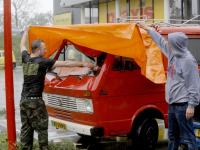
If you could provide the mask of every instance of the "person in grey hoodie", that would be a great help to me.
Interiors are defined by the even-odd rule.
[[[194,109],[199,103],[200,85],[198,65],[195,59],[192,54],[188,51],[187,46],[188,37],[184,33],[180,32],[176,32],[174,33],[168,34],[168,40],[167,40],[154,30],[147,27],[144,21],[137,22],[137,24],[140,28],[145,29],[152,39],[161,50],[168,59],[167,81],[165,87],[165,97],[168,104],[168,123],[169,125],[168,130],[169,142],[168,146],[168,150],[178,150],[179,144],[179,137],[181,133],[184,140],[188,146],[188,150],[197,150],[196,138],[193,129],[193,123]]]

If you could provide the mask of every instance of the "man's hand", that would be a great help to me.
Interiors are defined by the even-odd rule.
[[[188,119],[188,120],[192,118],[194,115],[194,109],[188,107],[186,111],[186,119]]]
[[[24,32],[24,33],[21,40],[20,46],[21,52],[25,50],[27,51],[26,46],[26,41],[28,33],[30,29],[30,25],[28,26],[26,26]]]
[[[83,66],[85,67],[89,67],[88,68],[92,69],[98,66],[91,64],[93,63],[87,62],[83,62]]]
[[[98,66],[91,64],[93,63],[87,62],[82,62],[74,61],[70,61],[66,60],[68,61],[56,61],[52,68],[61,67],[87,67],[91,69],[99,69],[97,68],[95,67],[99,67]]]
[[[26,25],[24,32],[28,33],[30,30],[30,25],[28,25],[27,27]]]
[[[145,21],[137,21],[137,23],[138,27],[143,29],[147,31],[148,29],[147,25],[146,25]]]

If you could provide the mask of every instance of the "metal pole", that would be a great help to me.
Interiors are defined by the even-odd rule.
[[[164,19],[166,23],[170,23],[169,18],[170,20],[170,4],[169,0],[164,0]]]
[[[116,18],[119,19],[120,17],[120,0],[116,0],[116,6],[115,4],[116,10]],[[117,21],[118,23],[118,20]]]
[[[16,142],[16,134],[15,117],[14,98],[13,79],[13,72],[12,53],[12,42],[11,23],[11,0],[4,0],[4,51],[5,57],[4,55],[5,61],[5,82],[6,100],[6,107],[7,123],[7,127],[8,145],[8,149],[11,150],[15,150],[17,149]]]
[[[81,24],[85,24],[85,4],[83,2],[81,5]],[[81,58],[82,62],[85,62],[85,55],[83,54],[81,54]]]
[[[83,2],[81,5],[81,24],[85,24],[85,4]]]

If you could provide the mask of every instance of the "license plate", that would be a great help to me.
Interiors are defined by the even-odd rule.
[[[67,130],[66,126],[67,125],[59,122],[53,121],[50,122],[52,122],[52,126],[54,126],[54,127],[62,129]]]
[[[199,137],[200,137],[200,129],[196,129],[196,136]]]

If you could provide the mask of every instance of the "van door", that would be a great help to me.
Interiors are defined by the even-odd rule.
[[[4,67],[4,52],[2,51],[0,51],[0,67]]]
[[[128,130],[129,126],[130,126],[133,115],[138,109],[145,105],[155,103],[165,102],[164,88],[165,90],[164,84],[155,84],[146,78],[141,74],[141,69],[134,60],[135,59],[119,56],[113,56],[112,66],[109,70],[108,75],[106,80],[107,88],[108,103],[109,111],[109,123],[110,131],[123,131]]]

